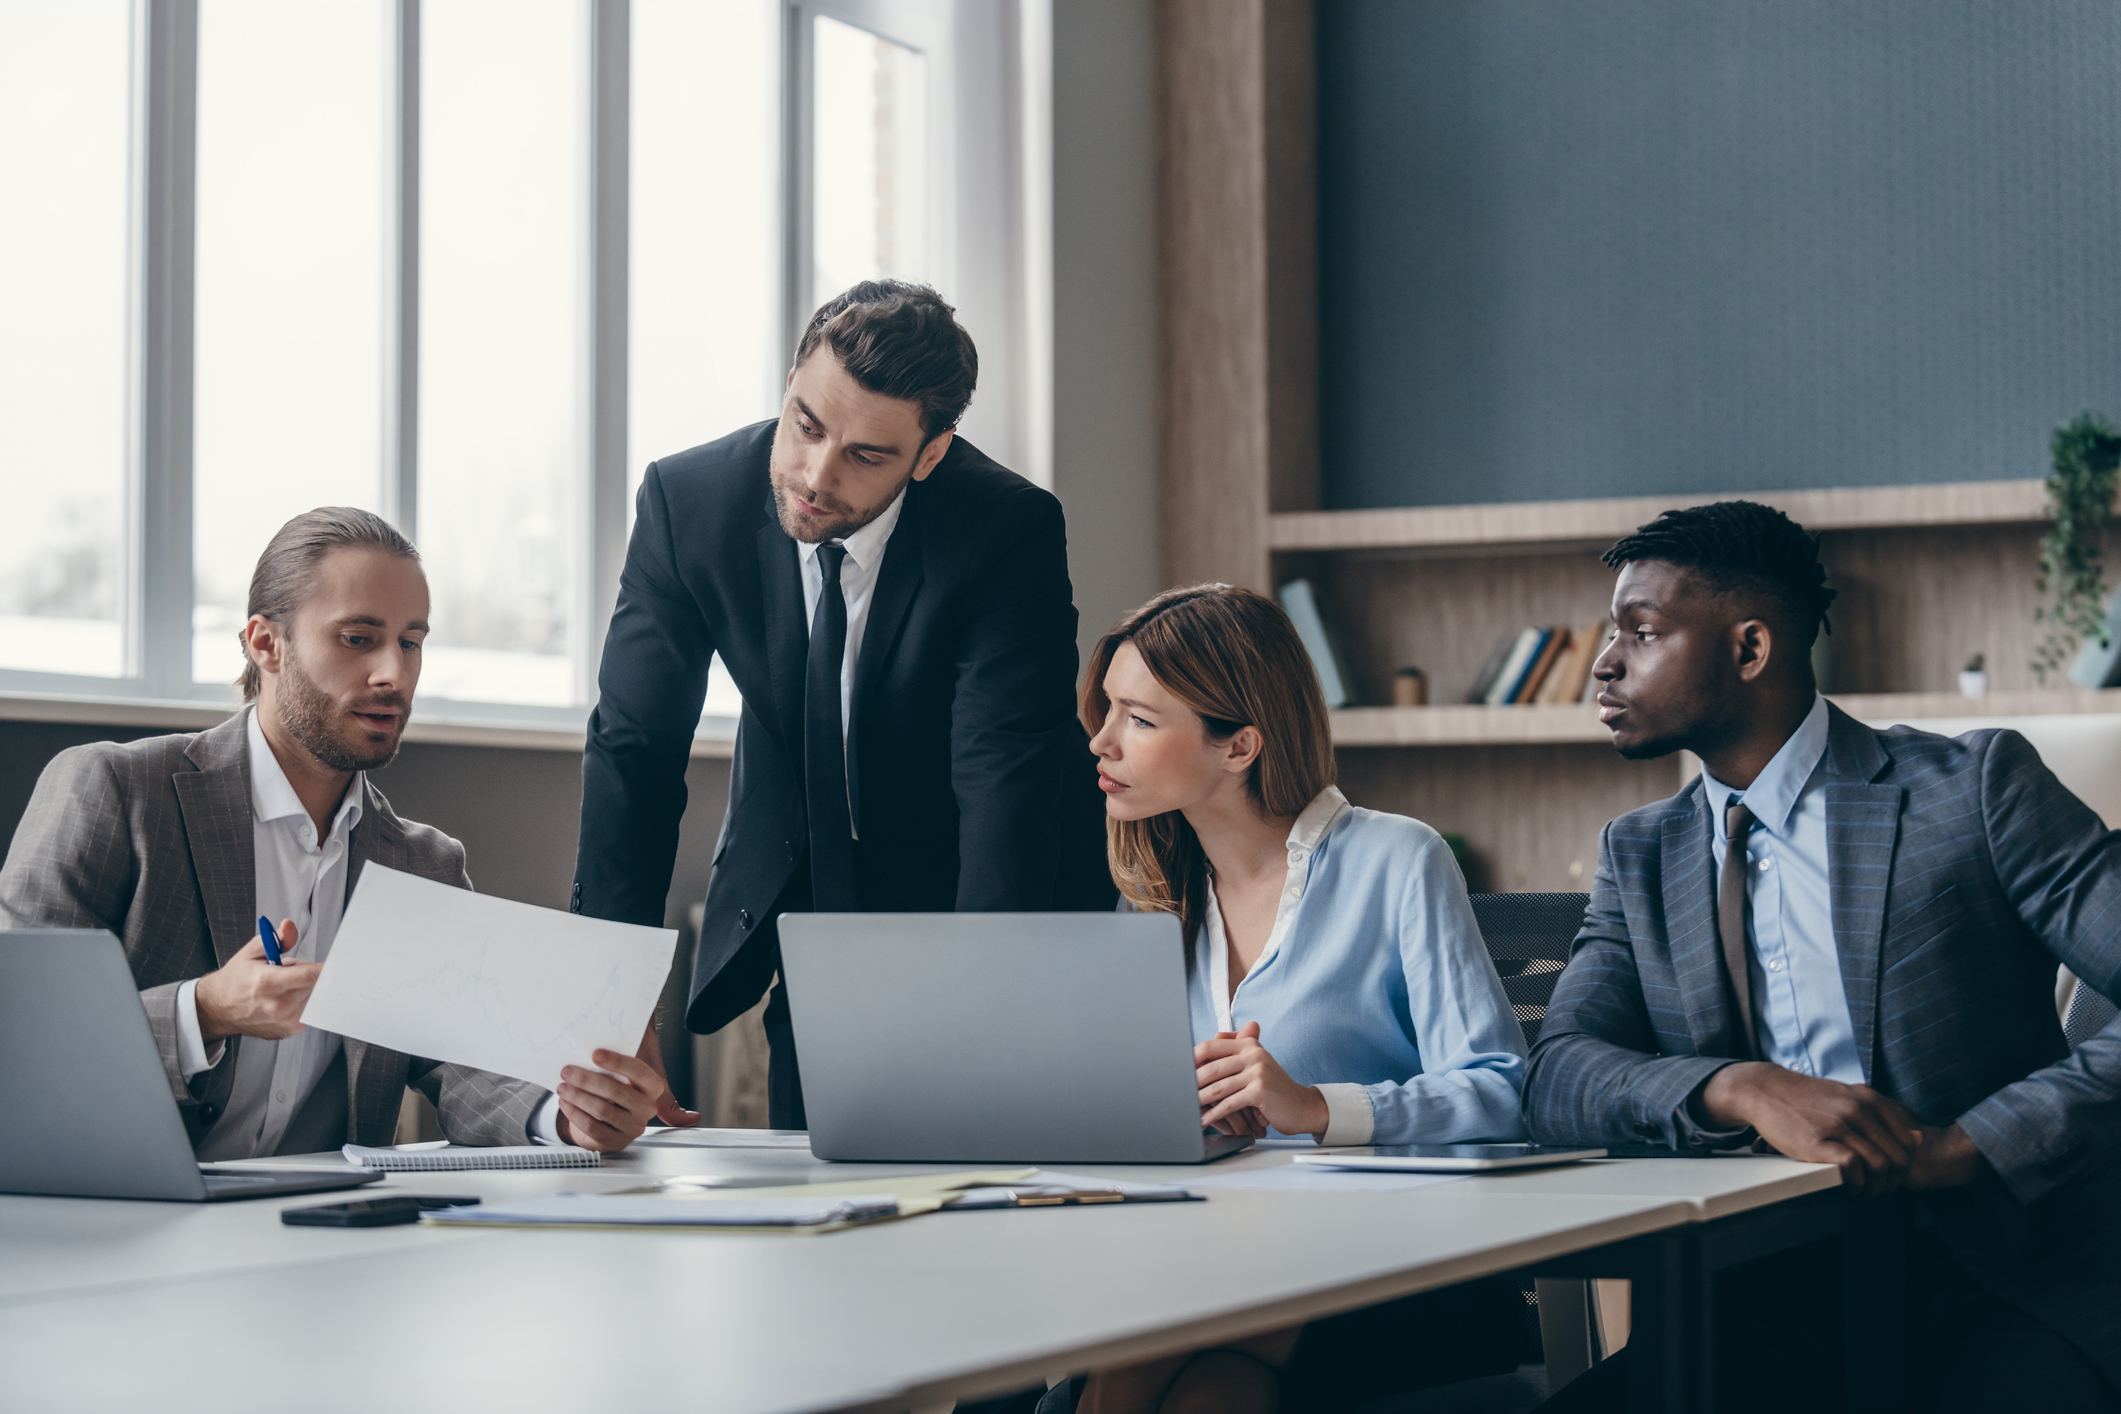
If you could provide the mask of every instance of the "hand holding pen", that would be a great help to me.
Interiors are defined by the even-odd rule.
[[[300,1018],[321,967],[317,964],[292,960],[300,937],[292,920],[283,920],[276,931],[268,919],[260,918],[258,936],[250,940],[220,968],[200,979],[193,995],[202,1038],[208,1045],[234,1034],[279,1039],[299,1033],[303,1028]]]

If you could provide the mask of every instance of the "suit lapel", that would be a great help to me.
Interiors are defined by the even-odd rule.
[[[1716,923],[1715,895],[1712,882],[1714,860],[1707,812],[1698,780],[1680,808],[1667,815],[1663,823],[1660,860],[1668,948],[1696,1055],[1735,1055],[1734,1025]]]
[[[1857,1052],[1867,1080],[1874,1074],[1873,1057],[1877,1028],[1882,928],[1902,805],[1902,788],[1873,781],[1891,763],[1873,731],[1830,705],[1828,772],[1823,788],[1826,807],[1832,925]]]
[[[256,865],[248,764],[247,714],[239,713],[228,722],[201,735],[185,755],[198,769],[173,776],[188,848],[217,962],[224,966],[256,933]]]
[[[924,576],[920,528],[924,501],[921,482],[909,484],[898,522],[887,541],[878,581],[872,595],[856,670],[847,743],[850,811],[858,831],[861,824],[858,746],[863,708],[894,649],[902,626]]]
[[[767,518],[757,535],[769,674],[774,710],[773,722],[791,759],[800,767],[803,736],[803,698],[808,629],[804,616],[804,594],[795,542],[781,529],[768,496]]]

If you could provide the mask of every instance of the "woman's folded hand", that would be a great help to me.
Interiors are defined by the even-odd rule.
[[[1235,1033],[1224,1032],[1196,1046],[1196,1063],[1203,1123],[1228,1133],[1262,1135],[1260,1120],[1285,1134],[1323,1135],[1330,1118],[1324,1097],[1316,1087],[1300,1084],[1288,1075],[1261,1044],[1259,1024],[1250,1021]]]

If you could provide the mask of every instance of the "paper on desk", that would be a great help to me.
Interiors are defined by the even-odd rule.
[[[671,965],[676,932],[578,916],[478,894],[369,863],[364,868],[302,1018],[303,1023],[409,1054],[476,1067],[556,1089],[563,1065],[591,1066],[595,1048],[635,1054]]]
[[[634,1147],[688,1148],[693,1147],[726,1148],[780,1149],[809,1152],[810,1144],[807,1131],[795,1131],[689,1127],[649,1130],[634,1142]]]
[[[1193,1189],[1225,1188],[1294,1191],[1327,1191],[1348,1193],[1400,1191],[1456,1181],[1466,1176],[1457,1174],[1360,1172],[1291,1164],[1278,1167],[1227,1172],[1204,1178],[1188,1180],[1186,1186]]]

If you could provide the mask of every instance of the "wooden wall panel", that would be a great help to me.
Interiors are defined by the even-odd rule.
[[[1170,585],[1218,579],[1268,590],[1267,511],[1317,505],[1315,197],[1310,0],[1167,0],[1158,11],[1159,146],[1159,349],[1163,397],[1161,539],[1164,578]]]
[[[1463,834],[1476,861],[1468,882],[1475,891],[1587,891],[1596,866],[1599,832],[1611,818],[1674,793],[1684,781],[1679,757],[1630,763],[1605,745],[1550,745],[1544,746],[1342,749],[1336,753],[1343,790],[1354,804],[1415,817],[1441,831]]]
[[[1992,691],[2012,691],[2039,687],[2029,661],[2048,629],[2033,617],[2043,598],[2035,589],[2037,547],[2043,526],[1998,526],[1834,532],[1822,538],[1822,554],[1839,597],[1830,614],[1834,626],[1832,684],[1840,692],[1951,691],[1957,674],[1973,653],[1985,654]],[[2111,582],[2121,541],[2110,537],[2105,551]],[[2046,687],[2068,687],[2066,676],[2052,675]]]

